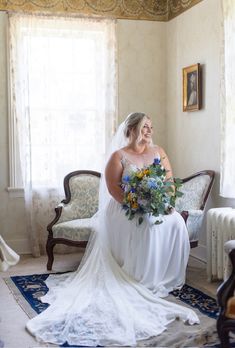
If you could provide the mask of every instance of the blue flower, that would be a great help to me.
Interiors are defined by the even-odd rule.
[[[157,186],[158,186],[156,181],[154,180],[156,179],[150,178],[147,183],[147,184],[150,189],[153,188],[157,188]]]
[[[125,175],[125,177],[124,175],[122,179],[123,183],[128,183],[130,180],[130,176],[129,175]]]
[[[156,165],[159,165],[161,160],[159,158],[155,158],[153,163]]]
[[[130,191],[130,192],[135,193],[136,191],[136,189],[135,188],[131,188]]]

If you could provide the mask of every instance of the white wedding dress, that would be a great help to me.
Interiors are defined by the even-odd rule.
[[[145,217],[143,223],[139,226],[136,219],[129,221],[125,215],[123,209],[119,203],[113,199],[111,199],[106,211],[106,219],[110,248],[113,256],[123,270],[129,275],[161,297],[165,297],[174,289],[182,287],[185,282],[185,272],[189,257],[190,247],[188,232],[183,219],[181,215],[175,211],[169,215],[162,216],[163,223],[159,225],[154,224],[156,217],[148,216]],[[122,159],[123,169],[123,176],[129,176],[133,171],[138,170],[136,165],[132,163],[124,156]]]
[[[95,232],[87,249],[85,258],[78,270],[71,275],[63,275],[49,276],[47,283],[49,291],[41,300],[50,304],[46,310],[27,323],[27,329],[39,340],[60,345],[66,342],[70,345],[89,346],[135,346],[138,340],[143,340],[160,334],[166,329],[168,324],[177,318],[190,324],[199,323],[198,316],[190,309],[167,301],[159,297],[165,296],[173,289],[183,286],[185,278],[185,271],[188,260],[189,252],[188,234],[182,217],[176,212],[163,217],[163,223],[159,225],[154,224],[154,218],[147,216],[139,226],[136,219],[128,220],[120,204],[111,198],[103,213],[99,212],[93,219]],[[131,170],[138,168],[124,160],[124,176]],[[107,230],[107,239],[105,244],[99,236],[101,226]],[[101,223],[100,213],[102,215],[103,223]]]

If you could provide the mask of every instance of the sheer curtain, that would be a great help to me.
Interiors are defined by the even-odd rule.
[[[222,60],[221,93],[221,148],[221,169],[220,192],[221,196],[231,198],[235,198],[235,120],[235,67],[234,63],[235,59],[235,0],[222,0],[223,10],[223,27],[224,31]]]
[[[115,119],[116,96],[115,31],[115,22],[111,20],[90,19],[71,17],[59,17],[31,15],[9,14],[10,67],[11,91],[11,107],[16,129],[15,135],[19,146],[19,158],[21,173],[15,174],[22,177],[25,197],[28,232],[32,242],[32,253],[37,256],[44,251],[47,236],[46,227],[54,215],[54,207],[61,199],[63,195],[63,177],[71,171],[81,169],[101,170],[105,149],[113,130]]]

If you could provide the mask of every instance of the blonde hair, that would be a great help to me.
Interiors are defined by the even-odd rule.
[[[137,142],[141,140],[141,130],[146,120],[147,119],[151,119],[145,113],[139,112],[134,112],[130,114],[126,117],[125,124],[124,133],[125,137],[130,138],[132,134],[132,131],[135,131],[137,135],[137,139],[136,140]]]

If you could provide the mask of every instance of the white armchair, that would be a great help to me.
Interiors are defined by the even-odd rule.
[[[183,192],[183,196],[177,198],[175,208],[182,216],[184,219],[189,233],[189,237],[191,248],[198,246],[199,232],[202,225],[203,218],[205,213],[205,205],[206,203],[213,184],[215,173],[211,170],[205,170],[196,173],[186,178],[182,179],[183,183],[182,187],[180,189],[181,192]]]
[[[94,171],[84,170],[80,170],[72,172],[65,176],[64,181],[65,198],[55,209],[56,215],[53,221],[47,226],[48,233],[48,238],[46,247],[48,258],[47,269],[51,271],[54,258],[53,249],[56,244],[64,244],[72,246],[86,247],[90,234],[92,230],[91,225],[91,217],[95,214],[98,209],[100,173]]]

